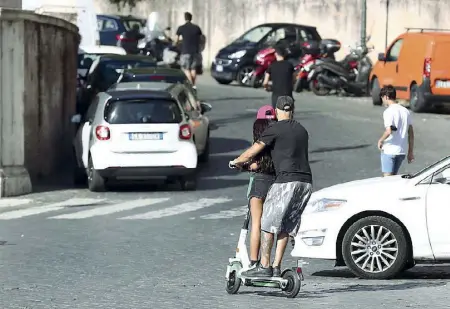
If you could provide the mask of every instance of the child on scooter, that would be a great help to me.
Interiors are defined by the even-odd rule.
[[[253,172],[250,178],[247,194],[251,215],[250,255],[251,267],[255,266],[258,262],[261,232],[261,220],[264,200],[271,186],[275,179],[275,172],[269,149],[267,149],[256,157],[250,166],[250,170]],[[274,108],[269,105],[267,105],[260,108],[257,113],[257,118],[253,125],[253,142],[258,141],[262,134],[271,122],[276,121],[276,116]]]

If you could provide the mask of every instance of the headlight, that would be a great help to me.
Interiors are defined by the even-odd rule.
[[[339,208],[344,205],[347,201],[342,199],[333,199],[324,198],[316,200],[315,200],[309,203],[308,204],[305,209],[304,214],[311,213],[320,212],[338,209]]]
[[[228,56],[228,58],[233,59],[237,59],[242,57],[246,54],[246,50],[240,50],[242,51],[238,51]]]

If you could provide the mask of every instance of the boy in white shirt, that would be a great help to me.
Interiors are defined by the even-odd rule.
[[[387,176],[396,175],[405,157],[407,157],[408,164],[409,163],[413,162],[414,158],[413,147],[414,149],[414,135],[411,116],[409,110],[396,102],[396,90],[391,84],[381,89],[380,94],[383,104],[387,107],[383,114],[385,131],[378,142],[378,147],[381,152],[381,165],[383,176]]]

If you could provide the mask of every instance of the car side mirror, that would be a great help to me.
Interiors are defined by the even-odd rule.
[[[71,123],[77,124],[81,123],[81,118],[83,117],[79,114],[75,114],[77,115],[73,115],[71,118]]]
[[[381,61],[385,61],[386,60],[385,55],[384,53],[379,53],[378,56],[378,60]]]
[[[201,113],[203,114],[208,112],[212,110],[212,105],[208,103],[204,102],[200,102],[201,109]]]

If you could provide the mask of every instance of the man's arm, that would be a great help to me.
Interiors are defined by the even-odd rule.
[[[181,40],[180,37],[182,36],[182,32],[181,27],[182,26],[178,27],[176,34],[175,42],[174,44],[175,46],[178,45],[179,41]]]
[[[385,130],[380,138],[378,142],[378,147],[381,151],[384,141],[392,134],[392,130],[391,126],[393,125],[393,118],[391,114],[386,110],[383,114],[383,117]]]
[[[252,159],[264,149],[265,145],[264,143],[260,142],[256,142],[248,149],[237,158],[233,161],[237,164],[240,164],[248,162]]]
[[[408,143],[409,147],[408,152],[408,162],[411,163],[414,159],[414,133],[413,126],[410,124],[408,128]]]
[[[271,66],[269,66],[269,67],[266,71],[263,83],[263,87],[266,88],[268,87],[270,77],[271,73]]]
[[[260,139],[256,142],[253,145],[237,158],[233,161],[236,163],[244,163],[248,162],[252,159],[258,154],[267,146],[271,146],[274,142],[276,138],[276,132],[273,126],[269,126],[262,134]]]

